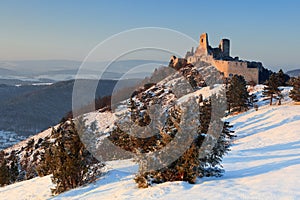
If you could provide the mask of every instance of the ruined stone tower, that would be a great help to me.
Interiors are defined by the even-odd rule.
[[[230,57],[230,40],[228,39],[222,39],[219,45],[219,48],[223,54],[223,57]]]
[[[204,33],[200,35],[200,39],[199,43],[200,47],[207,50],[208,48],[208,37],[207,33]]]
[[[201,34],[199,42],[199,45],[195,53],[199,55],[207,55],[209,54],[208,49],[209,48],[208,37],[207,33],[202,33],[204,34]]]

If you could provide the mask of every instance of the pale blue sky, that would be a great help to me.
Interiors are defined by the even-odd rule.
[[[120,1],[70,0],[31,0],[27,1],[19,0],[1,0],[0,5],[0,60],[16,60],[55,59],[82,60],[93,47],[113,34],[132,28],[153,26],[173,29],[184,33],[197,40],[202,32],[207,32],[212,46],[218,45],[220,39],[224,37],[231,39],[231,55],[245,59],[262,61],[268,67],[275,69],[280,66],[286,69],[300,68],[299,62],[300,30],[300,1],[284,0],[269,1],[255,0],[243,1],[239,0],[231,1],[178,1],[158,0],[150,1],[136,0]]]

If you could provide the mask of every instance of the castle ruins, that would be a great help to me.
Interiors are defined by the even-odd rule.
[[[186,56],[187,62],[194,64],[199,61],[203,61],[208,62],[215,66],[217,69],[223,73],[225,77],[229,78],[236,74],[244,76],[244,77],[247,82],[254,81],[255,83],[259,83],[259,71],[263,67],[261,62],[253,62],[241,60],[237,57],[234,58],[230,56],[230,39],[222,39],[218,48],[213,48],[209,45],[207,33],[202,33],[200,37],[199,45],[196,50],[192,49],[192,50],[187,52]]]

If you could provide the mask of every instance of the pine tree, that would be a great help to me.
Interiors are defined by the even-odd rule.
[[[236,110],[237,110],[240,112],[243,110],[247,110],[249,105],[249,94],[247,90],[246,83],[246,82],[243,76],[235,75],[234,75],[230,81],[230,83],[228,87],[227,94],[226,93],[228,104],[228,109],[230,113],[231,109]]]
[[[211,152],[211,153],[204,158],[200,160],[200,164],[198,168],[200,177],[207,176],[221,176],[224,171],[222,166],[221,163],[224,155],[230,151],[230,147],[232,138],[237,137],[231,133],[235,132],[231,130],[233,126],[228,123],[230,122],[224,122],[222,132]]]
[[[286,82],[285,78],[286,80],[284,72],[283,72],[281,68],[276,75],[278,80],[278,84],[279,86],[283,86],[287,85],[284,83]]]
[[[186,181],[190,183],[195,183],[197,177],[210,176],[220,176],[224,170],[222,169],[221,162],[224,155],[228,152],[231,141],[233,131],[229,130],[233,127],[227,122],[224,123],[222,134],[217,140],[210,154],[205,157],[200,159],[200,149],[208,131],[211,121],[212,112],[211,99],[205,100],[200,95],[199,102],[199,106],[198,108],[200,112],[199,119],[201,123],[198,129],[198,134],[188,149],[181,156],[168,166],[154,171],[142,173],[140,172],[136,175],[135,180],[138,184],[139,187],[147,187],[154,183],[160,183],[168,181]],[[180,116],[185,114],[180,109],[178,110],[174,109],[169,115],[173,117],[168,118],[165,129],[163,129],[169,137],[160,144],[166,144],[178,133],[174,132],[179,125],[182,119],[187,120]]]
[[[10,183],[9,167],[7,161],[5,157],[4,158],[5,154],[4,151],[0,151],[0,186],[4,186]]]
[[[18,162],[17,155],[16,157],[15,151],[12,151],[10,155],[10,158],[9,158],[11,161],[9,170],[10,178],[10,182],[13,183],[16,181],[19,175]]]
[[[47,175],[51,174],[51,168],[52,164],[51,159],[52,161],[53,154],[50,147],[49,136],[47,136],[41,143],[41,147],[43,151],[41,151],[41,157],[39,165],[37,166],[37,170],[38,176],[42,177]],[[52,131],[53,133],[53,130]]]
[[[300,77],[296,78],[295,78],[292,83],[293,87],[294,88],[290,91],[290,95],[289,96],[296,102],[300,102]]]
[[[199,157],[199,148],[197,143],[195,139],[189,147],[182,155],[166,167],[152,171],[148,172],[144,172],[143,170],[139,170],[139,173],[136,175],[135,180],[138,184],[139,187],[147,187],[153,183],[160,183],[168,181],[186,181],[190,183],[195,183],[196,179],[198,175]],[[163,147],[168,143],[178,134],[177,129],[181,123],[188,123],[188,119],[180,116],[185,113],[179,108],[173,108],[175,109],[170,109],[166,123],[160,134],[161,134],[161,138],[155,140],[159,143],[150,151],[154,151],[153,152]],[[196,103],[192,105],[193,109],[200,109]],[[190,133],[186,133],[187,138]],[[162,164],[166,161],[161,160]],[[189,115],[187,113],[184,114]]]
[[[62,192],[76,187],[82,184],[83,174],[86,173],[87,169],[83,161],[82,152],[79,150],[84,146],[80,141],[79,136],[75,134],[74,126],[70,128],[62,126],[58,128],[57,132],[55,133],[56,130],[54,128],[54,134],[56,137],[56,147],[52,149],[53,151],[53,155],[54,161],[56,165],[55,169],[53,169],[53,174],[52,181],[56,184],[56,188],[51,191],[55,194],[58,194]]]
[[[231,130],[232,126],[228,122],[224,122],[222,132],[211,152],[211,153],[204,158],[200,159],[200,164],[198,168],[198,172],[200,177],[207,176],[221,176],[221,175],[224,171],[221,164],[223,156],[230,150],[229,147],[230,147],[232,138],[236,136],[235,135],[231,134],[235,132]],[[204,103],[200,108],[201,134],[207,134],[208,128],[210,124],[211,116],[211,100],[208,101],[204,102]],[[201,138],[199,144],[201,147],[201,142],[205,138]]]
[[[10,183],[9,167],[7,165],[7,161],[5,160],[1,162],[0,165],[0,186],[4,186]]]
[[[200,129],[200,133],[207,133],[209,126],[211,118],[210,115],[211,117],[211,109],[212,111],[211,104],[211,99],[207,100],[205,100],[201,102],[200,103],[200,123],[201,121]]]
[[[85,148],[81,141],[76,129],[73,121],[67,121],[52,129],[51,139],[56,141],[48,147],[48,149],[43,156],[43,162],[41,166],[44,166],[39,169],[39,175],[44,175],[50,173],[52,174],[52,182],[57,186],[51,190],[53,194],[58,194],[62,192],[66,191],[92,181],[95,180],[95,176],[97,176],[100,174],[94,173],[90,174],[89,172],[92,168],[96,169],[104,165],[98,165],[100,162],[95,159]]]
[[[270,78],[266,83],[266,87],[264,89],[263,94],[265,97],[269,97],[270,101],[270,105],[272,105],[273,101],[274,96],[275,97],[277,97],[281,98],[281,90],[277,87],[279,87],[279,84],[277,76],[274,74],[273,73],[270,77]]]

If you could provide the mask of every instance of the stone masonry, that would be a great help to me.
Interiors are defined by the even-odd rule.
[[[208,37],[207,33],[202,33],[200,37],[199,45],[194,53],[194,48],[186,54],[186,58],[188,62],[194,64],[199,61],[203,61],[211,63],[213,65],[220,71],[224,74],[224,76],[228,78],[236,74],[244,76],[244,77],[247,82],[254,81],[255,83],[259,83],[259,72],[262,67],[262,63],[258,62],[252,62],[241,60],[237,57],[234,58],[230,56],[230,39],[222,39],[218,48],[212,48],[209,44]]]

